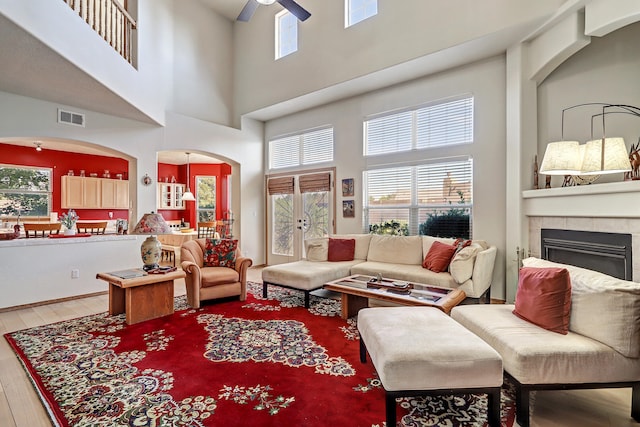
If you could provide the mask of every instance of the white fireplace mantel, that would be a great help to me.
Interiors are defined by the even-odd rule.
[[[523,209],[526,216],[585,217],[640,218],[640,181],[625,181],[619,182],[534,190],[527,190],[522,192],[523,204]]]

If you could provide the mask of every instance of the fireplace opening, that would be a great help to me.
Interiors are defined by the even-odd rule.
[[[552,229],[541,229],[541,238],[542,258],[551,261],[571,265],[601,272],[611,276],[626,280],[632,280],[632,235],[630,234],[583,231]]]

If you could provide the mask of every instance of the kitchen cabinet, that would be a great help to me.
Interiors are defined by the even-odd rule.
[[[125,209],[129,209],[129,182],[124,180],[100,179],[101,187],[101,208]]]
[[[178,210],[185,209],[183,200],[182,199],[182,195],[185,191],[186,185],[177,183],[158,183],[157,209],[173,209]]]
[[[128,189],[129,191],[128,181],[107,179],[92,177],[66,176],[61,176],[61,207],[64,209],[128,209]]]

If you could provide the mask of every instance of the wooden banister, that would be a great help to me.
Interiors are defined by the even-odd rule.
[[[63,0],[66,4],[80,16],[84,21],[125,59],[130,63],[133,63],[131,48],[132,42],[132,31],[137,29],[137,23],[118,0]]]

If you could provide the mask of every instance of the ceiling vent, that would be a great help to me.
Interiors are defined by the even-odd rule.
[[[58,110],[58,123],[62,123],[71,125],[76,126],[85,127],[85,114],[76,113],[59,109]]]

